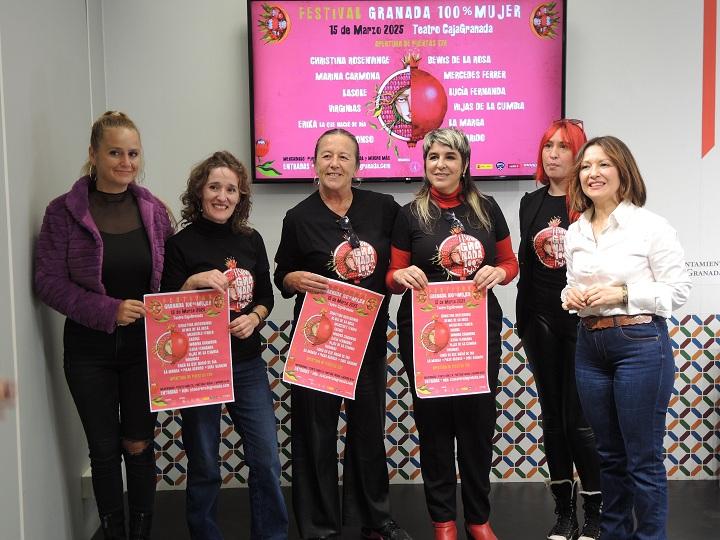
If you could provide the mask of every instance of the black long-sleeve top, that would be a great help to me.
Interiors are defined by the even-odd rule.
[[[307,271],[333,279],[347,282],[386,295],[385,277],[390,257],[390,240],[392,229],[399,207],[392,196],[353,188],[353,201],[346,214],[359,241],[363,243],[361,250],[366,258],[374,259],[374,264],[364,265],[354,262],[347,239],[347,235],[337,222],[340,217],[327,207],[316,191],[289,211],[284,218],[280,243],[275,259],[274,281],[284,298],[296,296],[294,315],[296,321],[305,295],[283,290],[283,280],[287,274],[294,271]],[[377,316],[366,354],[367,359],[384,358],[386,353],[389,296],[386,296]]]
[[[274,305],[273,289],[269,271],[269,264],[263,239],[255,229],[248,235],[233,232],[229,223],[219,224],[207,220],[202,217],[167,240],[165,251],[165,263],[161,286],[163,292],[178,291],[189,277],[195,274],[215,269],[222,271],[230,278],[230,316],[231,320],[243,314],[247,314],[257,305],[263,305],[270,313]],[[231,336],[232,359],[234,363],[259,356],[261,351],[261,338],[257,329],[246,340]]]

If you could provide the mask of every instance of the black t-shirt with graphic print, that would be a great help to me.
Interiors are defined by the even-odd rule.
[[[561,307],[560,293],[566,284],[566,268],[564,255],[565,235],[569,226],[569,222],[565,195],[555,196],[546,194],[530,228],[528,240],[533,239],[530,248],[531,254],[530,258],[533,269],[532,277],[533,281],[529,290],[528,301],[528,308],[537,312],[559,315],[566,313]]]
[[[284,290],[282,284],[286,274],[295,271],[307,271],[333,279],[350,283],[386,295],[385,277],[390,257],[390,237],[399,206],[391,196],[353,188],[353,199],[346,215],[361,247],[354,250],[350,244],[347,229],[343,229],[338,221],[341,217],[327,207],[317,191],[289,210],[284,218],[280,243],[275,259],[274,282],[285,298],[295,295]],[[366,355],[369,360],[385,356],[386,352],[389,297],[387,295],[378,314]],[[305,294],[296,294],[293,319],[297,321]]]
[[[249,313],[255,305],[263,305],[271,312],[274,304],[273,292],[269,269],[269,264],[263,240],[259,233],[254,230],[248,235],[233,233],[229,223],[217,224],[202,218],[191,224],[167,240],[165,250],[165,260],[161,288],[163,292],[178,291],[190,275],[215,269],[222,271],[229,277],[230,316],[231,320],[243,314]],[[246,340],[231,336],[232,362],[244,361],[259,356],[261,352],[261,338],[257,329]]]
[[[469,219],[472,212],[467,203],[442,211],[441,217],[435,220],[431,234],[422,230],[417,217],[413,214],[412,203],[403,206],[398,214],[392,238],[392,246],[411,254],[411,264],[423,270],[430,282],[453,281],[464,279],[471,280],[479,268],[487,264],[496,265],[496,243],[508,237],[510,233],[505,218],[493,197],[487,197],[484,203],[488,209],[492,228],[488,231]],[[498,340],[502,315],[502,310],[491,288],[488,295],[489,340]],[[407,290],[403,296],[398,313],[398,322],[400,326],[409,329],[411,325],[411,296]],[[449,213],[452,212],[462,225],[464,231],[460,234]]]

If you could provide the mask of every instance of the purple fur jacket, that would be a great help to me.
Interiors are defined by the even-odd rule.
[[[117,309],[123,299],[109,297],[101,280],[102,272],[103,246],[102,238],[89,211],[89,177],[85,176],[79,179],[67,193],[55,199],[48,205],[36,246],[35,261],[35,288],[40,299],[51,307],[75,321],[90,328],[110,333],[115,330]],[[158,292],[162,273],[165,241],[173,232],[166,207],[145,188],[132,183],[129,188],[135,196],[143,223],[151,246],[152,268],[150,292]]]

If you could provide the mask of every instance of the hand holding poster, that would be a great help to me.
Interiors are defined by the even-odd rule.
[[[418,398],[429,398],[490,392],[487,374],[487,294],[485,289],[477,290],[472,281],[456,281],[454,282],[430,283],[426,289],[412,291],[414,377]]]
[[[384,296],[375,292],[335,280],[329,280],[328,290],[323,294],[306,294],[291,342],[282,381],[348,398],[354,399],[358,375],[373,327]]]
[[[228,300],[227,293],[222,294],[212,290],[205,290],[144,295],[146,312],[145,323],[150,407],[153,412],[165,410],[233,401],[232,366],[230,345]]]

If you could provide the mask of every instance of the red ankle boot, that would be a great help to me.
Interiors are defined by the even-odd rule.
[[[457,533],[455,521],[448,521],[446,522],[433,522],[434,530],[434,540],[457,540]]]
[[[497,540],[497,538],[490,526],[489,522],[482,524],[474,524],[466,523],[465,528],[468,540]]]

